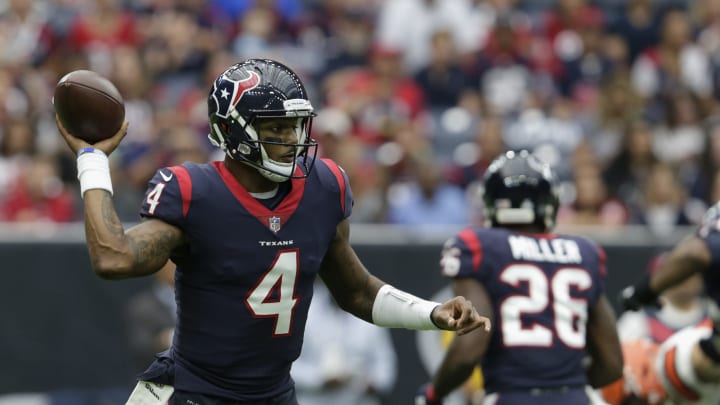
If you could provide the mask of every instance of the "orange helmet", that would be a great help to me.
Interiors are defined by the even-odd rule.
[[[623,342],[622,348],[625,365],[623,372],[623,377],[614,383],[602,388],[602,394],[605,400],[612,405],[620,405],[630,398],[636,398],[642,400],[646,404],[653,405],[660,404],[664,399],[666,395],[661,382],[656,373],[653,365],[658,351],[659,345],[651,341],[643,339],[636,339]]]

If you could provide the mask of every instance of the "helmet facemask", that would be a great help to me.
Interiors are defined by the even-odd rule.
[[[304,178],[312,168],[317,152],[317,142],[309,136],[313,117],[312,107],[308,100],[286,100],[285,105],[303,106],[306,108],[295,110],[289,109],[282,112],[268,111],[254,111],[251,119],[247,121],[231,106],[229,113],[230,119],[228,123],[218,122],[211,123],[211,132],[208,136],[212,144],[222,149],[231,158],[242,162],[255,168],[265,177],[274,182],[281,182],[294,178]],[[297,143],[291,144],[275,141],[260,141],[259,132],[256,126],[258,120],[274,118],[291,118],[296,117],[295,131],[297,138]],[[295,148],[295,157],[292,162],[281,162],[271,159],[267,152],[265,145],[271,145],[290,146]],[[295,173],[299,163],[303,168],[302,173]]]

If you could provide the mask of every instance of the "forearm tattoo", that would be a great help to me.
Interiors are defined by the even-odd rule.
[[[116,213],[110,193],[105,193],[102,198],[101,211],[102,215],[103,223],[108,231],[114,235],[120,236],[124,234],[124,230],[123,226]]]

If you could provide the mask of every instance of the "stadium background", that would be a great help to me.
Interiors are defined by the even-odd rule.
[[[321,145],[321,155],[337,160],[347,171],[355,194],[353,239],[370,268],[391,282],[421,295],[430,295],[444,286],[435,269],[441,243],[458,226],[482,223],[478,182],[488,161],[505,148],[528,148],[556,167],[561,179],[560,229],[594,237],[608,249],[610,294],[644,270],[648,259],[696,226],[707,206],[720,198],[720,116],[716,105],[720,91],[720,2],[712,0],[165,0],[0,0],[0,262],[6,274],[0,285],[3,299],[0,335],[0,394],[47,391],[73,405],[84,397],[90,405],[108,402],[102,397],[117,387],[120,398],[126,396],[123,327],[118,315],[128,296],[149,286],[150,279],[107,283],[90,272],[78,222],[82,217],[74,160],[55,130],[51,100],[54,85],[65,72],[80,68],[94,69],[115,82],[125,98],[130,132],[112,160],[115,201],[123,221],[134,223],[147,180],[157,168],[189,160],[202,161],[219,157],[208,144],[205,100],[209,83],[225,66],[247,57],[272,57],[288,63],[303,76],[318,112],[313,132]],[[406,399],[425,378],[413,345],[405,344],[413,332],[394,331],[401,362],[396,398]]]

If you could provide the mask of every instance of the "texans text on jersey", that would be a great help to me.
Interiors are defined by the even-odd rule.
[[[281,240],[279,241],[258,241],[259,245],[264,247],[269,246],[289,246],[294,245],[294,241],[292,240]]]

